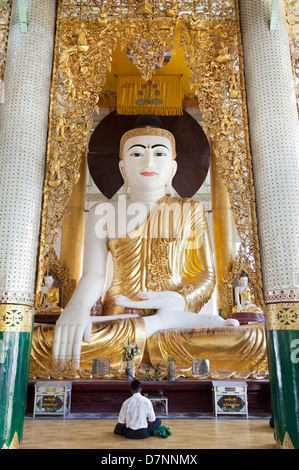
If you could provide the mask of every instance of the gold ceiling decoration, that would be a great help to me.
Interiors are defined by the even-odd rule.
[[[149,79],[154,73],[156,63],[163,60],[166,51],[175,52],[176,48],[183,48],[186,60],[191,72],[190,84],[198,98],[200,108],[204,121],[204,128],[213,145],[216,154],[221,177],[226,182],[230,195],[230,199],[247,264],[256,305],[263,306],[263,302],[254,193],[249,146],[238,6],[236,0],[141,0],[108,1],[104,0],[59,0],[57,12],[57,27],[51,95],[50,115],[39,262],[37,295],[41,288],[47,254],[57,240],[59,227],[73,186],[78,179],[80,159],[86,157],[92,122],[92,114],[106,79],[106,72],[110,70],[113,52],[119,39],[122,49],[129,49],[133,61],[142,78]]]
[[[171,18],[158,18],[153,22],[150,14],[146,16],[145,20],[140,22],[138,26],[130,21],[125,21],[124,26],[123,33],[121,37],[121,49],[127,48],[131,55],[133,64],[137,67],[142,79],[146,81],[153,77],[157,63],[162,66],[164,58],[168,51],[171,55],[174,53],[176,45],[175,28],[175,19]]]

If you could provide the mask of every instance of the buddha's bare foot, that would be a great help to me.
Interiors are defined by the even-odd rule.
[[[240,326],[240,324],[238,320],[230,318],[228,318],[228,319],[224,321],[224,326],[230,326],[235,327]]]

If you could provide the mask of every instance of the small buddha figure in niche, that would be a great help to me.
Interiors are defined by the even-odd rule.
[[[262,310],[253,303],[252,298],[248,284],[248,278],[246,274],[242,272],[239,278],[238,285],[234,289],[235,305],[233,309],[233,313],[248,312],[255,312],[262,313]]]
[[[53,276],[49,275],[44,277],[44,284],[41,289],[41,307],[38,312],[41,314],[59,314],[62,312],[62,308],[59,305],[60,296],[59,292],[59,288],[54,286],[54,280]]]

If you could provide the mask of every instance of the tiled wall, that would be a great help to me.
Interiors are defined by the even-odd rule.
[[[248,102],[251,147],[253,160],[254,180],[256,192],[257,209],[265,300],[270,302],[278,293],[280,301],[289,301],[289,295],[293,295],[293,300],[298,300],[298,285],[296,286],[295,273],[299,273],[299,142],[299,128],[287,27],[284,9],[284,1],[280,0],[276,30],[270,31],[272,0],[240,0],[240,7],[245,68],[246,90]]]
[[[0,303],[24,303],[29,305],[33,302],[40,223],[41,207],[48,120],[49,102],[56,6],[54,0],[26,0],[26,5],[28,24],[28,33],[21,33],[19,23],[18,2],[13,2],[13,7],[4,80],[5,86],[5,103],[0,105],[0,277]]]

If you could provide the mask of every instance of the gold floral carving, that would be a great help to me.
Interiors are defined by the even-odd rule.
[[[266,306],[266,324],[268,330],[299,330],[299,302],[280,302],[282,303],[268,304]]]
[[[285,0],[286,15],[288,26],[290,46],[291,57],[293,69],[296,97],[298,111],[299,113],[299,43],[298,39],[299,35],[299,23],[298,19],[299,15],[299,0]]]
[[[16,431],[11,442],[10,446],[7,446],[5,443],[4,446],[2,448],[3,450],[10,449],[20,449],[21,447],[21,443],[19,441],[18,435]]]
[[[248,130],[238,6],[236,0],[218,0],[211,2],[194,1],[158,0],[125,0],[121,3],[113,0],[104,3],[94,0],[59,0],[57,11],[57,21],[50,109],[45,182],[44,186],[37,294],[41,289],[46,257],[58,237],[58,231],[63,219],[64,211],[73,187],[79,176],[79,165],[82,158],[86,158],[92,123],[92,115],[97,103],[106,78],[106,72],[110,70],[113,52],[119,39],[122,49],[129,49],[133,61],[142,78],[148,79],[154,74],[155,64],[163,59],[166,51],[174,52],[176,48],[183,48],[186,60],[191,72],[190,85],[197,96],[204,122],[204,129],[215,149],[220,175],[228,189],[244,256],[244,269],[248,274],[256,304],[261,305],[263,301],[255,202],[248,134]]]
[[[8,304],[0,304],[0,332],[20,332],[31,333],[33,324],[33,319],[35,311],[33,307],[26,306],[22,305]]]
[[[12,0],[5,2],[0,2],[0,80],[4,80],[4,74],[6,58],[7,46],[10,22],[12,4]]]
[[[248,276],[251,289],[255,304],[263,308],[262,282],[255,200],[250,149],[244,78],[243,71],[243,54],[241,42],[240,26],[238,20],[238,6],[237,1],[225,18],[202,21],[198,21],[195,26],[190,25],[189,34],[186,30],[181,33],[181,38],[190,36],[189,46],[185,47],[185,56],[191,70],[191,84],[195,85],[200,107],[204,121],[204,128],[212,143],[215,154],[220,177],[226,185],[228,190],[231,208],[234,214],[236,226],[241,242],[241,250],[237,258]],[[233,307],[233,294],[229,286],[231,280],[225,278],[223,288],[221,292],[221,304],[226,304],[226,312]],[[199,46],[204,43],[205,47]]]
[[[171,278],[171,274],[169,272],[167,252],[167,241],[159,241],[153,250],[153,256],[151,261],[148,265],[148,270],[152,280],[153,281],[149,282],[150,290],[157,291],[162,290],[161,287],[165,281]]]
[[[289,449],[287,450],[295,449],[295,448],[290,437],[288,432],[286,432],[284,438],[282,442],[280,442],[277,438],[276,441],[277,447],[280,449]]]

